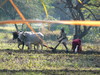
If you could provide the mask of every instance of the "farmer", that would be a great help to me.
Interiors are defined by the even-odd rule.
[[[61,28],[60,36],[57,38],[59,43],[58,43],[54,49],[56,50],[56,48],[60,45],[58,44],[62,43],[66,49],[66,52],[68,52],[68,49],[66,45],[68,40],[67,36],[66,38],[66,32],[65,34],[64,28]]]
[[[76,52],[80,53],[82,51],[81,40],[82,39],[76,38],[76,35],[74,35],[74,38],[72,42],[72,49],[74,53],[78,53]]]

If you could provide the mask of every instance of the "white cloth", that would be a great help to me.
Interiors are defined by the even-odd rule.
[[[63,43],[67,44],[68,40],[67,38],[64,39],[60,42]],[[60,41],[62,38],[59,39],[59,40]]]

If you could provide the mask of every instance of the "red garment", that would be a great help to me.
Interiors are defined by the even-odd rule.
[[[78,44],[78,48],[77,52],[79,53],[82,51],[81,40],[79,39],[74,39],[72,43],[72,49],[74,53],[75,51],[75,49]]]

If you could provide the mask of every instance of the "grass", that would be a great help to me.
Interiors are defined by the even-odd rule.
[[[9,72],[11,74],[16,74],[14,75],[21,74],[26,74],[24,75],[31,74],[29,75],[33,74],[37,74],[44,75],[42,74],[52,75],[53,73],[56,74],[64,74],[66,75],[66,73],[70,73],[70,75],[75,75],[79,74],[80,75],[81,73],[84,74],[88,74],[88,73],[93,75],[96,74],[94,75],[98,75],[100,74],[99,70],[100,72],[100,55],[98,54],[75,54],[71,53],[67,54],[63,53],[54,53],[56,54],[47,52],[46,51],[45,49],[44,52],[42,52],[39,50],[35,51],[31,50],[30,52],[28,51],[11,50],[1,50],[0,55],[0,67],[1,73],[0,71],[1,75],[3,73],[5,74]],[[49,72],[51,73],[46,73]]]
[[[10,33],[8,34],[0,33],[0,35],[3,35],[0,39],[3,39],[0,42],[0,75],[100,75],[100,48],[99,44],[92,44],[88,43],[82,44],[83,50],[83,52],[79,54],[75,54],[71,52],[71,44],[69,41],[68,46],[70,52],[66,54],[65,52],[65,48],[61,45],[57,48],[57,52],[56,53],[52,53],[52,51],[46,48],[43,49],[45,50],[30,50],[29,52],[25,46],[25,50],[19,50],[17,47],[17,43],[13,43],[15,42],[11,40],[12,38],[11,34]],[[48,41],[47,40],[47,44],[54,47],[57,43],[58,42]],[[12,29],[7,28],[9,29],[5,28],[8,32],[9,31]]]

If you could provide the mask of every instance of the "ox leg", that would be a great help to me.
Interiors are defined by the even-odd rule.
[[[20,49],[20,44],[18,44],[18,48]]]
[[[21,51],[23,49],[19,47],[21,46],[20,45],[22,44],[18,43],[18,47]]]
[[[24,48],[24,41],[22,44],[22,51]]]
[[[34,45],[34,50],[36,50],[35,46],[37,45]]]
[[[35,44],[34,46],[35,50],[39,50],[39,44]]]
[[[39,45],[35,44],[37,45],[34,45],[34,50],[38,50],[39,49]]]
[[[41,44],[41,50],[43,50],[43,44]]]
[[[32,49],[32,45],[30,44],[28,47],[29,50]]]
[[[30,44],[30,49],[32,49],[32,44]]]
[[[29,50],[32,49],[32,46],[29,42],[27,45]]]
[[[23,42],[22,47],[21,49],[20,46],[22,44],[18,44],[18,48],[21,50],[25,49],[24,48],[24,44]]]
[[[39,50],[39,44],[35,45],[37,46],[37,50]]]

